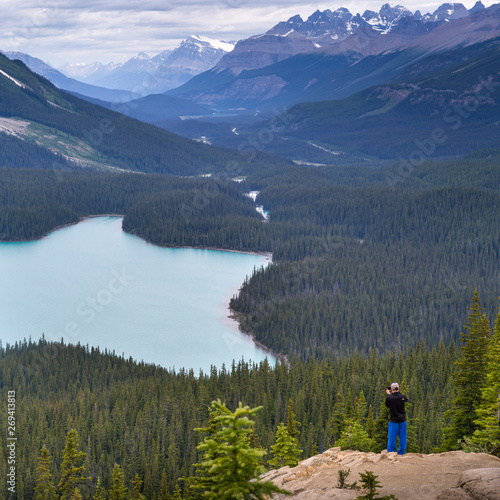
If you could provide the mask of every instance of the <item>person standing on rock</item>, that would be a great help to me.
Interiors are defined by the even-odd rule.
[[[390,414],[388,433],[388,439],[387,452],[396,452],[397,440],[398,435],[399,437],[399,447],[397,450],[398,455],[404,455],[406,450],[407,440],[407,427],[405,407],[405,403],[409,401],[406,395],[400,393],[398,383],[392,383],[390,387],[386,390],[387,394],[385,405],[389,408]]]

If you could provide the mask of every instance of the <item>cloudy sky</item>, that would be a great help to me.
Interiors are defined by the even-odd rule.
[[[363,13],[365,9],[379,10],[385,0],[340,0],[336,3],[328,2],[309,2],[305,0],[128,0],[21,0],[0,0],[0,49],[6,51],[21,51],[42,59],[57,67],[66,62],[95,62],[123,61],[143,51],[153,56],[165,49],[171,49],[192,33],[228,41],[235,40],[265,32],[278,22],[297,14],[306,18],[316,10],[335,9],[342,6],[347,7],[353,13]],[[433,12],[443,1],[410,0],[400,2],[412,11]],[[476,0],[464,1],[466,8],[472,7]],[[482,0],[486,6],[492,5],[496,0]],[[398,2],[390,2],[393,6]]]

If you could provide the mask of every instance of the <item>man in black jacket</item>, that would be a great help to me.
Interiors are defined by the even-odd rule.
[[[395,452],[396,450],[397,437],[399,436],[399,448],[397,449],[397,453],[401,455],[405,455],[407,440],[407,424],[406,419],[405,404],[408,400],[407,397],[399,392],[399,387],[398,383],[392,383],[390,390],[387,389],[386,405],[390,411],[390,417],[388,431],[388,444],[387,448],[388,452]]]

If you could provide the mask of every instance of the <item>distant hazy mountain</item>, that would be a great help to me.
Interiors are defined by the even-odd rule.
[[[185,118],[208,116],[213,114],[213,111],[207,107],[194,103],[190,101],[169,96],[165,94],[152,94],[124,103],[114,103],[92,98],[74,93],[74,95],[90,102],[148,123],[155,124],[167,120],[177,120]]]
[[[42,148],[45,165],[50,163],[50,155],[56,166],[60,158],[64,163],[68,161],[75,167],[121,171],[125,170],[182,175],[190,175],[225,172],[229,162],[236,163],[242,159],[239,153],[219,149],[183,138],[154,126],[127,117],[80,99],[60,90],[47,80],[29,70],[21,61],[12,61],[0,53],[0,116],[3,131],[8,135],[0,134],[0,148],[7,142],[16,150],[27,154],[35,148],[39,153]],[[252,162],[246,161],[242,168],[252,168]],[[33,158],[29,166],[37,166],[38,160]],[[255,161],[263,162],[262,156]],[[13,164],[17,168],[23,164]]]
[[[168,92],[169,95],[186,99],[222,110],[235,109],[261,110],[300,102],[342,98],[392,78],[407,65],[427,54],[466,46],[490,39],[500,34],[500,9],[498,5],[485,9],[479,1],[470,12],[461,4],[444,4],[431,14],[413,14],[403,6],[390,7],[387,3],[378,12],[366,11],[361,15],[352,15],[346,8],[333,11],[316,12],[305,21],[297,15],[275,26],[267,33],[238,42],[233,52],[224,56],[214,68],[195,77],[181,87]]]
[[[122,63],[114,63],[112,62],[106,65],[99,62],[89,64],[83,63],[66,63],[58,69],[67,76],[89,84],[93,84],[102,78],[108,76],[122,66]]]
[[[24,53],[18,52],[3,52],[10,60],[18,59],[24,63],[34,72],[46,78],[59,88],[65,90],[98,99],[111,102],[122,102],[137,98],[140,94],[119,89],[113,90],[81,82],[66,76],[40,59],[36,58]]]
[[[143,52],[122,64],[111,63],[105,66],[100,63],[87,64],[81,63],[66,64],[60,68],[65,74],[82,81],[113,89],[118,88],[134,91],[142,95],[163,92],[181,85],[194,76],[213,67],[222,57],[234,48],[234,44],[223,42],[205,37],[194,35],[181,42],[173,51],[167,50],[153,57]]]

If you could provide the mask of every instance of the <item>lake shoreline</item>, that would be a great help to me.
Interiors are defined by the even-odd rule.
[[[229,307],[230,315],[227,317],[237,322],[238,326],[240,332],[246,336],[250,337],[255,345],[256,345],[288,366],[290,365],[287,355],[280,354],[274,351],[257,340],[254,334],[246,331],[242,328],[239,317],[242,315],[239,313],[230,308]]]
[[[137,237],[149,244],[162,248],[181,249],[194,249],[218,251],[231,252],[265,257],[272,262],[272,252],[258,252],[247,250],[239,250],[216,247],[198,246],[173,246],[161,245],[139,235],[122,230],[125,233]],[[91,215],[82,217],[77,221],[64,224],[55,227],[38,237],[30,239],[21,239],[0,241],[6,243],[23,243],[33,241],[38,241],[61,229],[73,226],[85,221],[86,220],[104,217],[111,217],[124,218],[123,214],[110,214]]]
[[[182,249],[207,250],[222,252],[228,252],[244,254],[263,257],[270,263],[272,263],[272,252],[260,252],[221,248],[217,247],[195,246],[172,246],[160,245],[137,234],[130,233],[120,228],[123,233],[138,237],[143,241],[159,248]],[[104,217],[119,218],[123,219],[124,215],[122,214],[109,213],[109,214],[90,215],[82,217],[76,221],[66,223],[51,229],[37,238],[17,240],[5,241],[5,243],[25,243],[33,241],[38,241],[46,238],[58,230],[73,226],[85,221]],[[240,314],[228,307],[230,313],[227,317],[236,322],[238,327],[239,332],[252,340],[253,344],[278,360],[289,365],[288,356],[277,353],[257,340],[255,336],[251,333],[244,331],[240,322]]]

